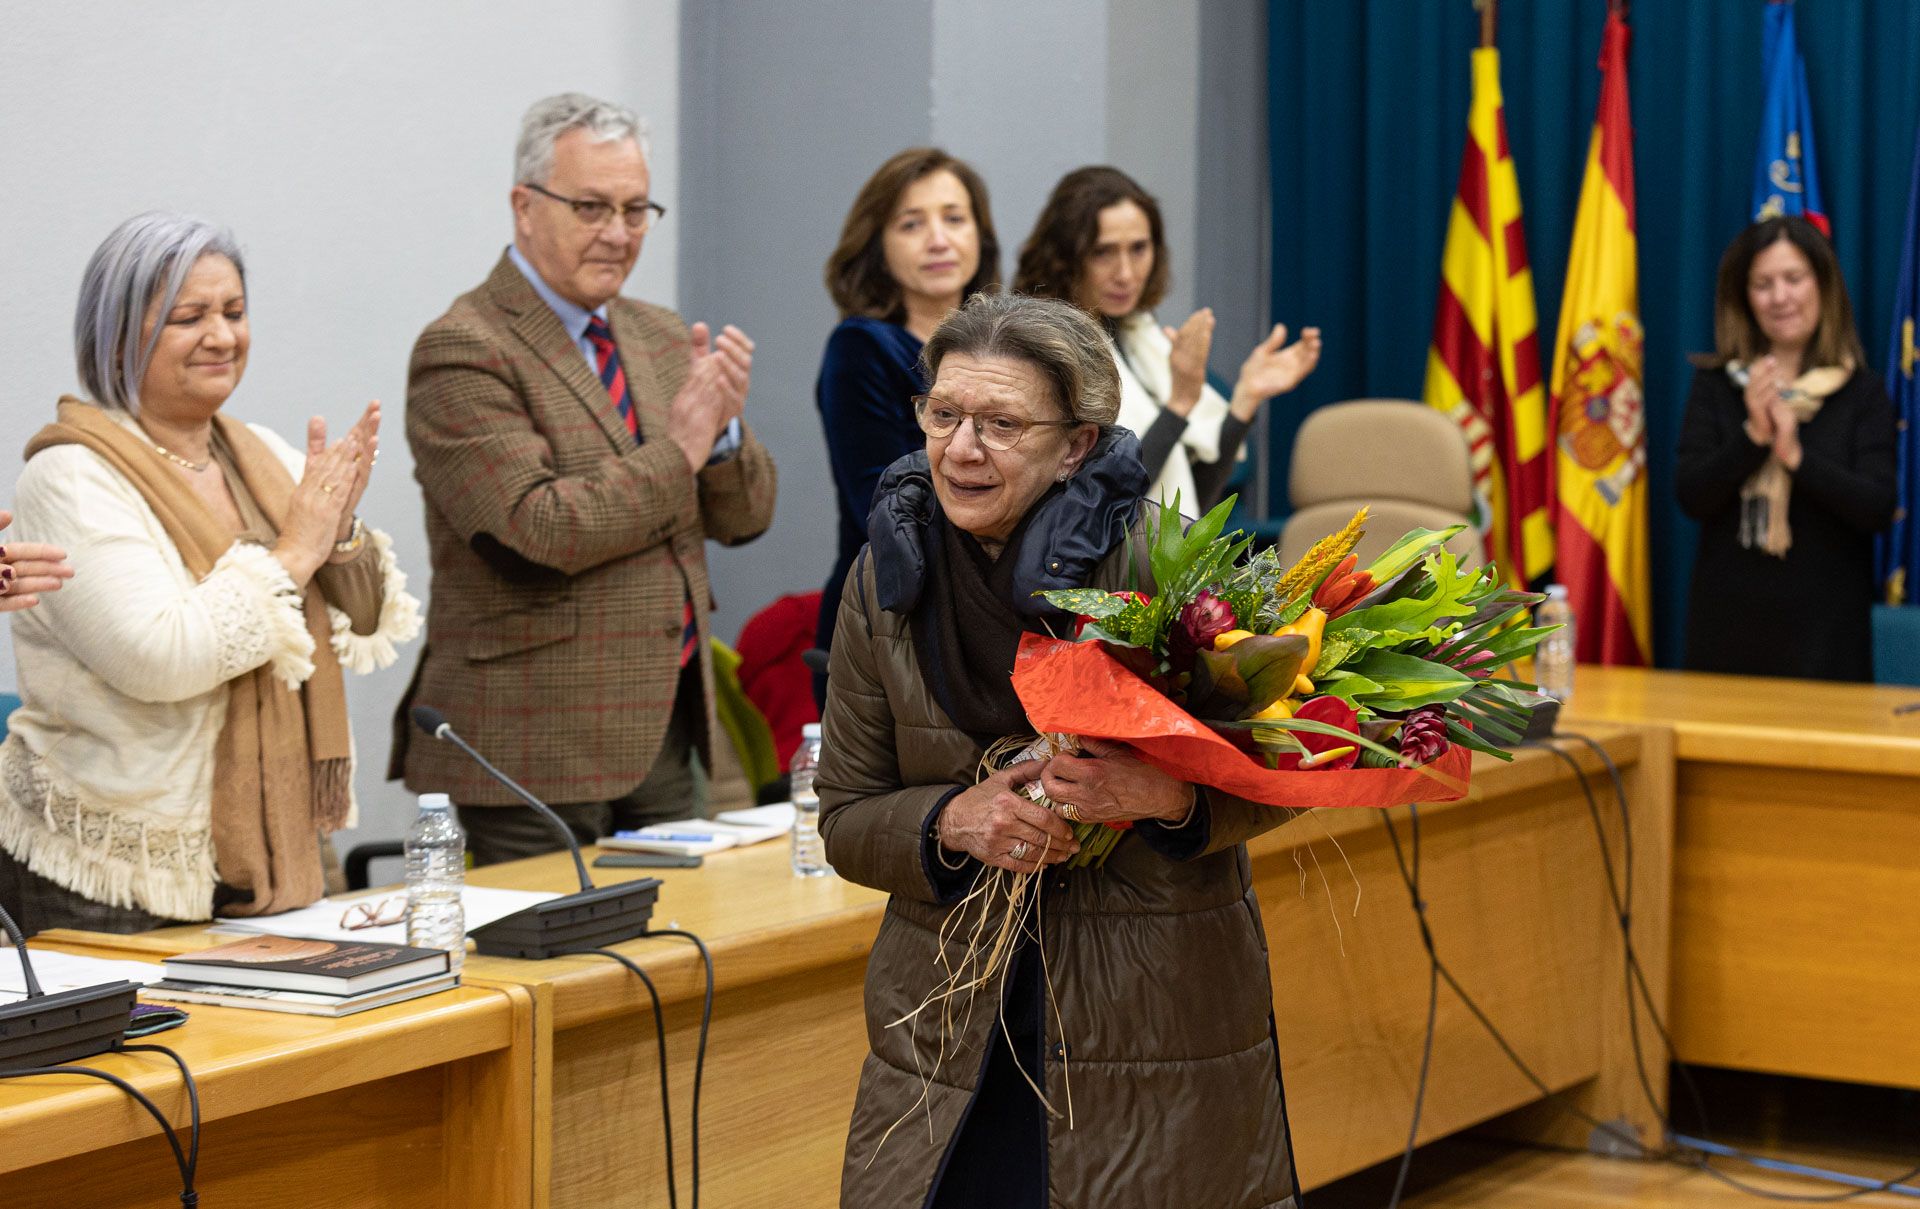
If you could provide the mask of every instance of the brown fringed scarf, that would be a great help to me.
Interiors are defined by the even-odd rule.
[[[350,805],[350,731],[341,669],[331,647],[331,622],[320,589],[311,580],[303,592],[306,626],[314,641],[313,673],[298,692],[290,691],[264,666],[230,680],[227,717],[215,749],[212,826],[217,876],[233,899],[217,906],[226,915],[260,915],[308,905],[325,893],[319,851],[320,835],[344,826]],[[26,457],[54,445],[78,444],[96,453],[136,488],[155,513],[195,580],[204,579],[235,539],[155,449],[93,405],[70,397],[60,400],[57,422],[42,429],[28,445]],[[218,415],[213,421],[257,506],[277,530],[284,521],[295,482],[273,451],[241,423]]]
[[[1764,463],[1742,485],[1739,537],[1743,548],[1757,548],[1777,558],[1784,558],[1793,545],[1788,517],[1793,475],[1771,452]],[[1782,402],[1792,411],[1799,425],[1805,425],[1817,415],[1826,397],[1838,391],[1852,377],[1852,366],[1814,368],[1804,373],[1780,392]],[[1751,368],[1737,361],[1728,363],[1727,374],[1738,388],[1745,390]]]

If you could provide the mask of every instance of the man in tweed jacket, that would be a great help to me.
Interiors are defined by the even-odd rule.
[[[711,339],[704,323],[688,329],[674,312],[617,296],[660,209],[650,201],[643,128],[630,111],[574,93],[536,102],[523,123],[511,196],[516,239],[486,281],[424,330],[410,360],[406,430],[425,497],[432,570],[427,649],[396,719],[392,774],[416,791],[451,793],[480,864],[553,850],[560,842],[517,800],[452,747],[410,730],[410,707],[429,704],[512,778],[555,806],[585,843],[615,829],[704,811],[704,784],[692,756],[707,760],[713,738],[705,542],[744,543],[767,529],[775,502],[775,467],[742,419],[753,343],[734,327]]]

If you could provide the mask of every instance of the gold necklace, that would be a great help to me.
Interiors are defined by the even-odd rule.
[[[153,448],[164,457],[175,464],[195,473],[204,472],[211,464],[211,460],[197,464],[177,454],[154,442]]]

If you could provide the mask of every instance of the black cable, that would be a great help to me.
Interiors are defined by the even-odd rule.
[[[0,1079],[52,1075],[81,1075],[100,1079],[116,1086],[142,1106],[156,1121],[173,1152],[182,1179],[182,1190],[178,1198],[185,1209],[192,1209],[199,1204],[199,1197],[193,1186],[193,1168],[181,1146],[174,1128],[154,1102],[126,1080],[110,1073],[86,1066],[61,1065],[39,1068],[0,1070]],[[197,1093],[193,1098],[197,1105]]]
[[[652,980],[638,964],[624,955],[607,948],[585,948],[561,951],[568,953],[605,956],[625,966],[641,980],[652,1001],[658,1045],[660,1082],[665,1140],[665,1155],[670,1209],[677,1209],[676,1165],[675,1160],[668,1078],[668,1056],[664,1018],[660,997]]]
[[[189,1097],[190,1117],[190,1139],[185,1170],[185,1181],[190,1191],[197,1173],[197,1164],[201,1130],[201,1111],[196,1082],[184,1059],[169,1047],[153,1044],[122,1045],[122,1052],[149,1052],[163,1054],[178,1066]]]
[[[1623,779],[1614,760],[1594,738],[1579,732],[1560,731],[1555,735],[1583,744],[1602,762],[1611,781],[1623,828],[1623,859],[1628,875],[1624,898],[1614,884],[1610,851],[1585,771],[1571,755],[1549,742],[1531,741],[1524,746],[1542,746],[1569,763],[1588,801],[1623,936],[1627,961],[1629,1022],[1639,1077],[1668,1137],[1680,1146],[1670,1117],[1652,1095],[1635,1021],[1638,1014],[1633,1001],[1635,985],[1666,1050],[1670,1068],[1677,1068],[1699,1113],[1704,1133],[1707,1120],[1704,1101],[1685,1064],[1679,1061],[1669,1032],[1654,1001],[1630,934],[1632,847],[1631,826]],[[1827,1194],[1801,1194],[1781,1192],[1749,1184],[1713,1166],[1707,1153],[1688,1147],[1686,1157],[1666,1156],[1674,1163],[1694,1168],[1735,1189],[1761,1199],[1799,1203],[1837,1203],[1855,1199],[1868,1194],[1887,1190],[1920,1176],[1920,1165],[1887,1180],[1875,1182],[1869,1177],[1856,1177],[1862,1184],[1843,1192]],[[1756,1164],[1761,1158],[1737,1147],[1726,1146],[1733,1158]],[[1807,1172],[1805,1178],[1824,1178]]]
[[[691,1147],[693,1190],[693,1209],[698,1209],[700,1189],[700,1109],[705,1057],[707,1050],[715,991],[714,963],[710,951],[702,939],[688,930],[670,929],[648,933],[655,936],[679,936],[692,942],[701,954],[705,971],[702,1013],[696,1051],[691,1112]]]
[[[1392,840],[1396,859],[1400,866],[1430,960],[1429,1000],[1420,1068],[1408,1137],[1389,1202],[1389,1209],[1397,1209],[1409,1175],[1427,1088],[1433,1044],[1436,1032],[1439,968],[1425,914],[1425,905],[1419,894],[1418,875],[1420,857],[1418,807],[1410,805],[1413,829],[1413,872],[1409,876],[1401,851],[1398,836],[1387,813],[1382,811],[1381,817]]]
[[[670,929],[648,932],[649,937],[677,936],[691,941],[700,952],[705,972],[702,1011],[695,1057],[691,1114],[692,1209],[698,1209],[700,1194],[700,1105],[715,990],[714,964],[710,951],[702,939],[688,930]],[[599,954],[618,961],[640,978],[652,999],[659,1051],[670,1209],[677,1209],[677,1196],[670,1101],[668,1087],[666,1035],[661,1001],[654,983],[639,965],[624,955],[604,947],[572,951],[583,955]]]

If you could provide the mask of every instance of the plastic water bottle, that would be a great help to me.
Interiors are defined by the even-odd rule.
[[[465,863],[464,836],[453,817],[450,798],[444,794],[424,794],[419,798],[420,814],[404,842],[408,907],[407,943],[413,947],[447,950],[451,956],[451,968],[456,972],[462,967],[465,949],[465,929],[462,899]]]
[[[792,866],[796,876],[809,877],[825,876],[833,872],[826,858],[824,843],[818,830],[819,802],[814,787],[814,779],[822,745],[820,723],[803,725],[803,737],[790,765],[791,796],[795,814],[792,836]]]
[[[1537,626],[1558,625],[1562,627],[1542,640],[1535,652],[1535,679],[1540,691],[1565,704],[1571,701],[1575,678],[1576,621],[1566,587],[1560,584],[1551,584],[1545,589],[1547,598],[1537,608],[1535,622]]]

